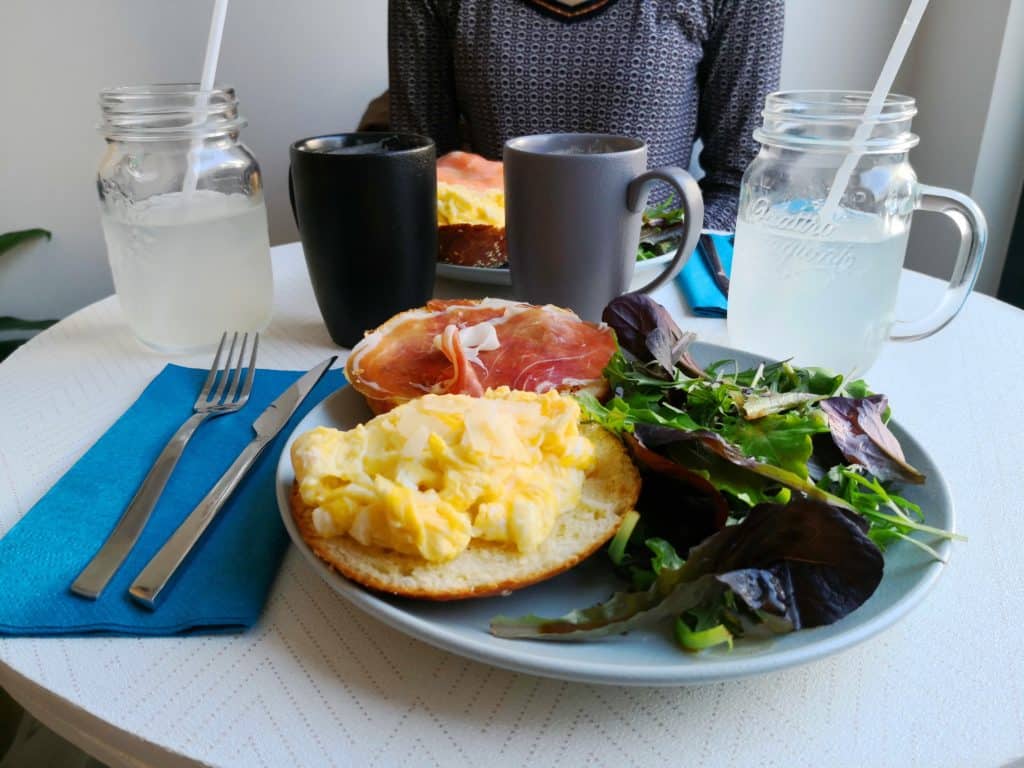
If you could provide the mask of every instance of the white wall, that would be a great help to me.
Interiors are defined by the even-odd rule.
[[[780,86],[785,89],[871,89],[906,10],[909,0],[786,0],[785,39]]]
[[[957,0],[932,0],[910,55],[906,86],[917,99],[920,111],[913,124],[922,141],[910,155],[921,182],[957,189],[975,198],[987,216],[991,237],[978,289],[991,294],[996,291],[1024,174],[1024,111],[1021,99],[1024,71],[1021,65],[1020,47],[1024,42],[1024,2],[1014,0],[1016,25],[1010,23],[1011,0],[986,0],[972,4]],[[915,216],[907,260],[908,266],[945,277],[949,274],[959,238],[953,225],[941,216]]]
[[[1001,54],[993,85],[986,123],[970,193],[986,212],[991,229],[988,253],[978,281],[978,289],[993,295],[998,289],[1008,247],[1024,186],[1024,76],[1024,0],[1014,0],[1008,10]]]
[[[896,90],[915,97],[920,111],[912,126],[922,141],[909,157],[922,182],[953,188],[973,196],[986,214],[990,230],[989,246],[977,288],[993,295],[997,289],[1024,177],[1024,25],[1024,0],[931,0],[896,84]],[[788,0],[782,88],[872,88],[909,4],[909,0],[866,0],[844,3],[815,0]],[[945,278],[950,272],[958,243],[955,227],[942,217],[923,215],[915,217],[906,263],[909,267]]]
[[[94,129],[98,118],[97,91],[112,84],[198,79],[212,0],[0,0],[0,232],[41,225],[54,231],[54,240],[23,249],[0,264],[0,315],[61,316],[112,291],[96,206],[94,176],[103,143]],[[386,0],[235,0],[229,10],[218,80],[235,86],[250,125],[242,135],[261,163],[265,174],[272,243],[296,239],[287,199],[287,144],[302,136],[353,128],[366,102],[386,87]],[[1009,235],[1006,191],[1022,173],[1005,163],[1005,148],[1024,147],[1019,58],[996,68],[1000,50],[1023,46],[1022,0],[1012,0],[1018,29],[1015,39],[1007,27],[1010,0],[933,0],[921,32],[934,38],[923,51],[915,50],[898,86],[920,98],[922,113],[915,124],[925,140],[912,159],[922,179],[983,195],[994,171],[1000,183],[987,187],[994,224],[993,251]],[[909,0],[788,0],[782,83],[787,88],[871,88]],[[911,253],[912,266],[938,272],[945,266],[929,246]],[[994,290],[1000,253],[987,266],[985,287]],[[963,133],[973,142],[971,151],[964,151]]]
[[[53,230],[54,241],[23,248],[0,263],[0,315],[60,316],[112,292],[96,202],[95,174],[103,143],[95,129],[98,120],[97,91],[116,84],[198,80],[212,4],[210,0],[0,0],[0,232],[37,226]],[[222,49],[218,81],[236,86],[242,112],[251,122],[241,136],[259,160],[265,175],[272,241],[285,242],[296,239],[287,197],[288,143],[308,135],[354,128],[367,101],[386,87],[386,0],[235,0],[230,6]]]

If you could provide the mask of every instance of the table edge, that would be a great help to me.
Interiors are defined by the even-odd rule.
[[[194,768],[205,764],[142,738],[88,712],[73,702],[41,686],[0,660],[0,685],[30,714],[60,736],[95,758],[115,768]]]

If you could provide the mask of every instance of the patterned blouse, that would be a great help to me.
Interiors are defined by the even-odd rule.
[[[568,22],[545,12],[527,0],[389,0],[390,119],[392,129],[417,132],[433,137],[441,154],[459,147],[465,137],[473,151],[499,160],[505,140],[518,135],[555,132],[609,132],[642,138],[648,142],[650,167],[671,164],[688,168],[695,139],[702,140],[699,162],[706,175],[701,181],[706,206],[705,227],[733,229],[741,176],[758,149],[751,133],[759,123],[765,95],[777,87],[783,36],[784,0],[613,0],[599,11]]]

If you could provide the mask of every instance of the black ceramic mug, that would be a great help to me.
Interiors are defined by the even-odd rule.
[[[434,141],[424,136],[393,133],[354,133],[319,136],[301,140],[291,144],[289,184],[292,206],[317,303],[332,340],[343,347],[352,347],[365,333],[400,311],[421,306],[431,297],[436,269],[437,247],[436,158]]]

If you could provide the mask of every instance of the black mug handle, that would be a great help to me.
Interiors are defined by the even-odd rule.
[[[289,197],[295,223],[297,228],[300,228],[295,200],[291,166],[289,166],[288,175],[288,185]]]

